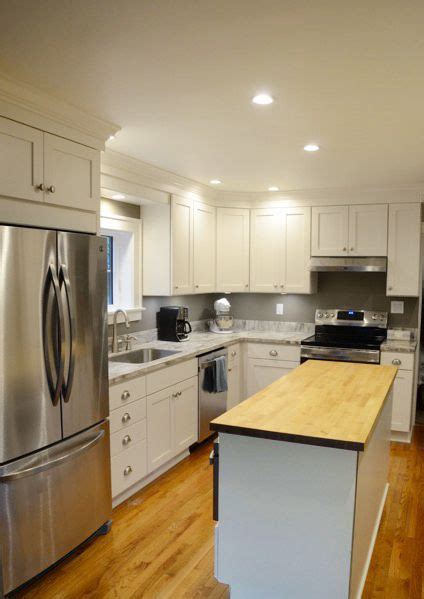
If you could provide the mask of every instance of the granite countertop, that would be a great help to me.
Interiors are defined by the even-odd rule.
[[[168,349],[178,351],[176,354],[143,364],[131,364],[120,362],[109,362],[109,383],[112,384],[148,373],[164,367],[173,365],[212,350],[225,346],[229,346],[239,342],[248,341],[262,343],[271,343],[291,345],[300,345],[301,341],[312,334],[306,331],[300,332],[283,332],[248,330],[226,334],[218,334],[210,332],[193,332],[188,341],[181,343],[176,342],[154,341],[134,345],[133,350],[147,348]],[[123,355],[122,351],[119,355]]]
[[[365,450],[389,393],[397,372],[396,366],[310,360],[220,416],[211,422],[211,430],[238,435],[360,451]]]
[[[382,352],[391,352],[408,353],[412,353],[415,351],[417,344],[417,340],[409,340],[409,341],[393,339],[388,339],[383,342],[380,348]]]

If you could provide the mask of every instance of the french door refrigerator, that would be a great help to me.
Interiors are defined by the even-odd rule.
[[[111,515],[111,494],[108,413],[106,274],[106,248],[103,238],[91,235],[0,225],[0,540],[4,594],[16,588],[60,559],[107,523]]]

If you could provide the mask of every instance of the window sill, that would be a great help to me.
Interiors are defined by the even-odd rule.
[[[139,307],[137,308],[127,308],[129,309],[124,308],[128,316],[129,321],[138,321],[142,319],[142,311],[147,309],[143,307]],[[108,310],[108,323],[109,325],[113,324],[113,320],[114,314],[118,307],[112,309],[109,305]],[[118,323],[124,323],[124,318],[121,312],[118,315]]]

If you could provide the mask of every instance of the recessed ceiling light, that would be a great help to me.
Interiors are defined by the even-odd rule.
[[[279,188],[276,186],[270,186],[268,189],[268,191],[272,192],[279,191]]]
[[[124,194],[118,193],[116,194],[114,194],[110,197],[115,200],[124,200],[126,196]]]
[[[218,179],[212,179],[211,181],[210,179],[210,184],[214,185],[218,185],[222,183],[222,181]]]
[[[319,150],[321,148],[316,144],[308,144],[304,146],[304,150],[308,152],[315,152]]]
[[[115,135],[111,135],[108,137],[108,141],[111,141],[115,139]]]
[[[259,105],[268,105],[273,103],[274,101],[273,97],[267,93],[259,93],[252,98],[252,102]]]

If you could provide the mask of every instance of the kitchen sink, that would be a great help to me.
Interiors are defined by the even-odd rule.
[[[113,356],[108,359],[112,362],[127,363],[141,364],[146,363],[166,357],[176,354],[181,352],[174,350],[167,350],[161,349],[149,348],[147,349],[142,349],[125,352]]]

